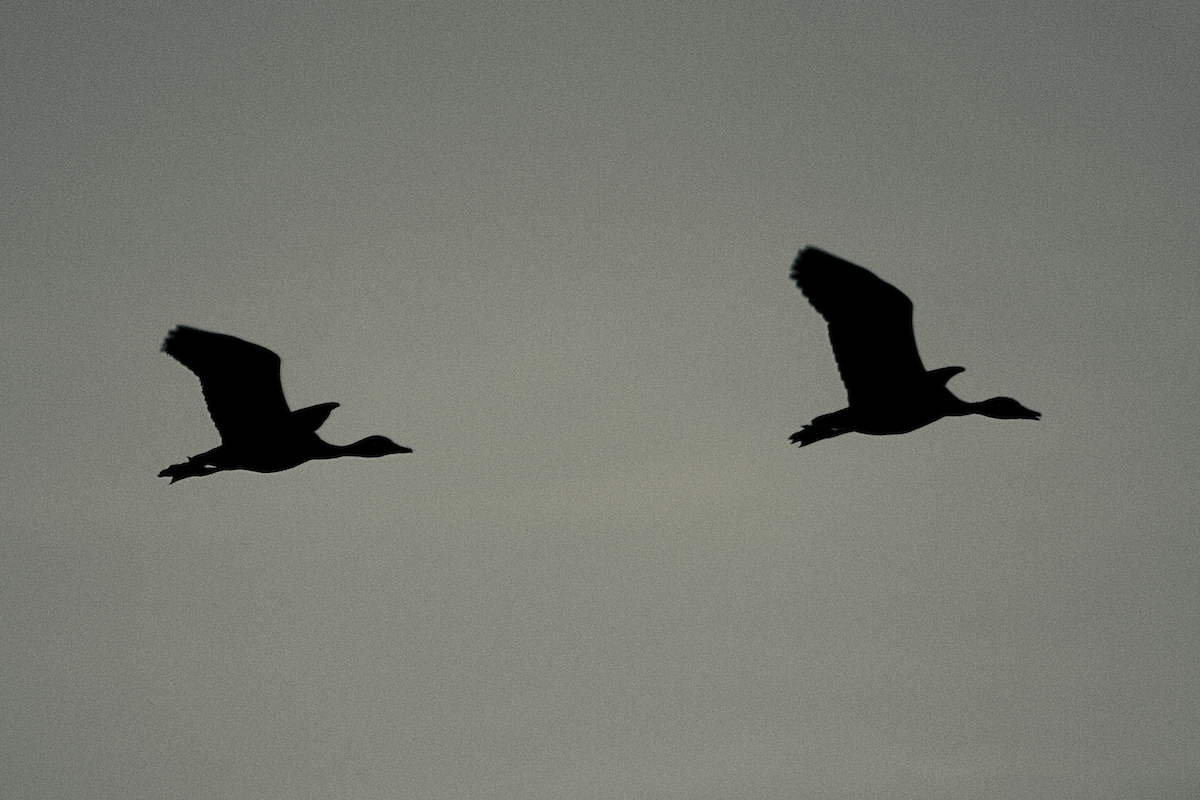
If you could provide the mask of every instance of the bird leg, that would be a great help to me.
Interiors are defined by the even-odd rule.
[[[832,438],[849,432],[853,429],[808,425],[804,425],[802,429],[789,437],[789,441],[802,447],[824,439]]]
[[[209,475],[222,470],[222,468],[205,464],[198,460],[201,456],[190,457],[188,461],[170,466],[159,473],[158,477],[170,477],[172,484],[184,478]]]

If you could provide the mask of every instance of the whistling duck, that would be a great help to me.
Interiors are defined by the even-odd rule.
[[[906,295],[868,270],[811,246],[801,250],[793,265],[791,276],[814,308],[825,318],[836,363],[848,393],[849,407],[815,419],[790,437],[791,442],[802,446],[850,432],[878,435],[907,433],[947,416],[978,414],[1000,419],[1040,419],[1041,414],[1025,407],[1012,398],[1000,397],[974,403],[965,402],[950,392],[945,383],[965,368],[956,366],[927,371],[920,360],[912,323],[913,304]]]
[[[220,471],[241,469],[263,473],[284,471],[314,459],[329,459],[344,456],[372,457],[413,452],[382,436],[372,436],[346,446],[330,445],[315,433],[339,403],[326,403],[290,412],[284,395],[280,374],[281,358],[271,350],[235,337],[179,325],[168,334],[161,348],[198,376],[208,409],[223,442],[219,447],[162,470],[158,477],[171,477],[171,483],[190,477],[210,475]]]

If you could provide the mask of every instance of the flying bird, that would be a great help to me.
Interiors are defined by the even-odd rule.
[[[346,446],[329,445],[315,433],[339,403],[325,403],[291,412],[284,395],[280,374],[281,358],[271,350],[235,337],[180,325],[169,332],[161,348],[198,376],[208,410],[221,437],[222,445],[160,471],[159,477],[171,477],[171,483],[190,477],[210,475],[220,471],[241,469],[263,473],[280,472],[312,460],[352,456],[376,457],[413,451],[382,436],[371,436]]]
[[[959,399],[945,386],[950,378],[966,370],[959,365],[926,371],[919,355],[912,322],[913,304],[906,295],[866,269],[811,246],[801,250],[793,265],[791,276],[814,308],[825,318],[834,355],[848,395],[849,407],[817,418],[790,437],[791,442],[800,446],[852,432],[876,435],[908,433],[945,417],[978,414],[1000,419],[1040,419],[1040,413],[1030,410],[1011,398],[1001,396],[973,404]]]

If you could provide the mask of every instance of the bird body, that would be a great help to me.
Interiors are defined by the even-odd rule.
[[[162,349],[198,376],[211,418],[222,438],[221,446],[164,469],[158,476],[172,478],[171,483],[190,477],[209,475],[219,471],[239,469],[263,473],[285,471],[308,461],[353,455],[367,457],[413,452],[381,436],[373,436],[341,447],[324,442],[316,433],[339,403],[325,403],[294,411],[289,410],[282,388],[279,355],[265,348],[235,337],[179,325],[167,335]]]
[[[1010,398],[999,397],[977,403],[964,402],[947,389],[949,379],[966,370],[957,366],[927,371],[920,358],[912,323],[913,304],[907,296],[866,269],[810,246],[802,250],[793,265],[791,276],[814,307],[827,321],[831,346],[849,399],[849,408],[818,417],[791,436],[791,441],[802,446],[849,432],[880,435],[907,433],[948,416],[982,415],[1004,419],[1040,419],[1040,415]]]

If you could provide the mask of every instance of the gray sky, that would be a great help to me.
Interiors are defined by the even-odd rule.
[[[4,425],[0,794],[14,798],[678,800],[833,798],[924,800],[1190,798],[1200,793],[1200,621],[1198,462],[1198,12],[1194,3],[768,2],[48,3],[9,4],[0,44],[5,95],[3,210]],[[867,266],[912,296],[926,366],[966,365],[950,386],[967,401],[1008,394],[1046,415],[1041,423],[954,418],[902,437],[847,436],[798,451],[786,436],[845,401],[822,321],[786,277],[792,257],[810,243]],[[278,351],[292,407],[340,401],[322,433],[337,444],[380,433],[416,450],[411,456],[315,463],[279,475],[229,473],[168,486],[157,471],[218,444],[193,375],[157,349],[179,322],[238,336]]]

